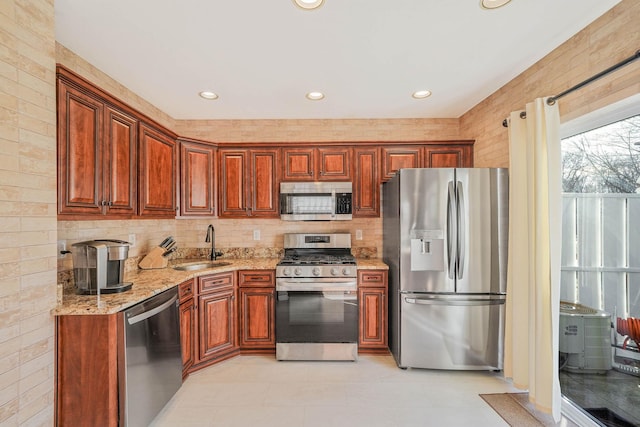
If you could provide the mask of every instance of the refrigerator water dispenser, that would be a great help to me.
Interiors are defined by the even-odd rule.
[[[411,271],[444,271],[444,235],[443,230],[414,230],[410,232],[411,242]]]

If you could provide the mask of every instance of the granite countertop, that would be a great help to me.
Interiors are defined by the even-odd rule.
[[[131,290],[115,294],[101,294],[99,307],[97,303],[97,295],[78,295],[73,292],[65,292],[62,297],[62,301],[51,313],[56,316],[67,315],[81,315],[112,314],[123,310],[168,289],[172,288],[185,281],[199,276],[239,270],[274,270],[280,258],[226,259],[222,260],[228,265],[194,271],[183,271],[175,270],[170,266],[187,262],[202,261],[207,260],[187,260],[183,259],[175,260],[167,268],[145,270],[141,269],[125,274],[125,282],[133,282]],[[389,269],[380,259],[371,259],[357,259],[357,269]]]

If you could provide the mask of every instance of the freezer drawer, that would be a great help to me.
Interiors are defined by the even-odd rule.
[[[464,296],[458,295],[440,296],[413,294],[400,294],[400,339],[399,354],[394,354],[399,367],[463,370],[501,370],[503,365],[504,307],[505,295]]]

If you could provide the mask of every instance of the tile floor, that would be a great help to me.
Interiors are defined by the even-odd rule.
[[[152,423],[153,427],[238,426],[264,427],[367,426],[405,427],[454,426],[508,426],[479,396],[480,393],[517,392],[499,373],[483,372],[438,371],[414,369],[400,370],[391,356],[363,356],[356,362],[278,362],[271,356],[240,356],[191,374],[179,391]]]

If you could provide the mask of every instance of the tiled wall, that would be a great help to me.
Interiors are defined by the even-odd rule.
[[[179,135],[202,140],[232,142],[306,142],[341,141],[385,141],[394,142],[401,141],[454,140],[459,138],[459,120],[455,119],[378,119],[310,120],[177,120],[174,131]]]
[[[350,232],[352,236],[352,247],[357,248],[374,248],[379,258],[382,254],[381,218],[355,219],[351,221],[317,222],[292,222],[273,219],[250,220],[246,219],[212,219],[166,220],[61,221],[58,224],[58,238],[66,240],[69,245],[75,242],[97,238],[110,238],[128,240],[134,235],[136,243],[129,251],[129,257],[138,257],[146,254],[166,237],[170,235],[174,237],[179,248],[208,248],[211,244],[205,242],[207,228],[210,223],[215,227],[216,248],[224,252],[226,248],[283,248],[283,233],[304,232]],[[68,255],[59,260],[59,270],[68,270],[72,268],[72,256]],[[363,240],[355,240],[355,232],[358,229],[363,231]],[[260,240],[253,240],[253,230],[260,230]]]
[[[1,0],[0,5],[0,426],[53,426],[54,378],[54,322],[50,312],[56,301],[56,149],[54,0]]]
[[[622,0],[617,6],[553,51],[523,73],[462,116],[460,124],[462,137],[475,139],[474,156],[475,165],[479,167],[507,167],[509,162],[508,155],[508,130],[502,126],[502,121],[513,111],[524,109],[526,104],[536,98],[556,95],[637,52],[640,47],[640,0]],[[640,92],[640,60],[559,100],[561,123],[570,120]],[[539,31],[551,31],[542,27]]]

